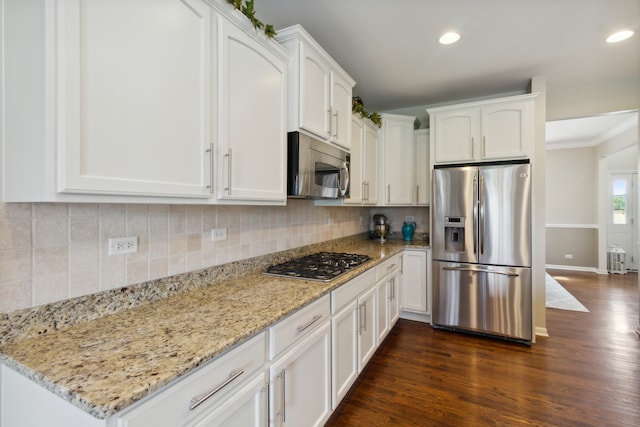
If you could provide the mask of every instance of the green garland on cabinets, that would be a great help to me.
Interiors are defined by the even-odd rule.
[[[376,112],[368,113],[365,108],[362,99],[359,97],[352,97],[352,112],[360,115],[363,119],[368,118],[375,124],[380,128],[382,123],[381,120],[381,116]]]
[[[243,0],[225,0],[230,4],[234,5],[234,8],[242,12],[251,22],[254,28],[263,30],[265,34],[268,38],[273,38],[277,34],[272,24],[265,24],[258,19],[255,15],[254,0],[247,0],[243,6]]]

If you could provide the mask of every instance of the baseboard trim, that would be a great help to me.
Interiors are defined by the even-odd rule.
[[[564,265],[560,265],[546,264],[544,269],[549,269],[566,270],[570,271],[589,272],[597,274],[608,274],[607,270],[599,270],[598,268],[592,267],[572,266]]]
[[[535,335],[538,336],[545,337],[549,337],[548,331],[546,327],[535,327]]]
[[[411,312],[403,310],[402,312],[401,310],[399,317],[403,319],[421,322],[431,324],[431,315],[429,314],[423,313],[419,313]]]

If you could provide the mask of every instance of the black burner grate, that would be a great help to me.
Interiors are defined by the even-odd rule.
[[[324,252],[314,254],[269,267],[264,273],[270,275],[321,281],[326,282],[330,281],[345,273],[351,269],[371,259],[367,255],[343,253]]]

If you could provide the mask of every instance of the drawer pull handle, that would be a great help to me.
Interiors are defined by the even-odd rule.
[[[303,325],[298,326],[297,329],[298,333],[301,333],[312,325],[316,322],[321,318],[322,318],[322,315],[315,315],[310,321]]]
[[[221,384],[212,390],[196,397],[192,398],[190,403],[189,410],[194,410],[195,409],[222,389],[237,378],[244,373],[244,370],[234,370],[229,373],[229,377]]]
[[[391,265],[387,267],[387,270],[390,270],[395,268],[396,266],[395,262],[394,264]]]

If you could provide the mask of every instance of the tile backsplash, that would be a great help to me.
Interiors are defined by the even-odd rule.
[[[320,207],[307,200],[289,200],[286,207],[242,206],[162,205],[19,203],[0,203],[0,313],[31,307],[186,272],[352,235],[370,230],[370,208],[348,207]],[[138,253],[126,255],[109,255],[108,246],[109,237],[138,236]],[[213,241],[210,231],[215,228],[227,228],[228,240]]]

